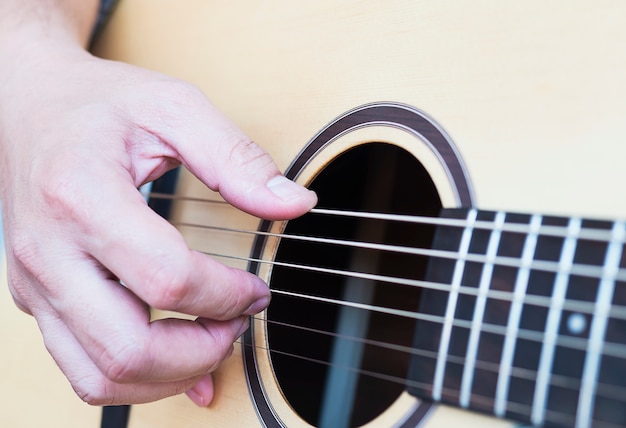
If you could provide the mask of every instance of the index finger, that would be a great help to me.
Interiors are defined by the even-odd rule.
[[[96,259],[112,272],[141,299],[155,308],[176,311],[212,319],[224,320],[259,312],[269,303],[270,293],[266,284],[256,276],[244,271],[228,267],[203,254],[189,249],[179,232],[170,224],[151,210],[142,197],[129,181],[119,176],[109,179],[107,186],[102,188],[96,199],[106,201],[100,208],[91,210],[93,214],[83,227],[88,232],[82,236],[84,248]]]

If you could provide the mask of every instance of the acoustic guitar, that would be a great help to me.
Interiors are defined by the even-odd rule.
[[[620,1],[432,2],[402,1],[231,2],[122,0],[96,48],[96,54],[177,76],[198,85],[227,116],[270,152],[287,176],[317,191],[320,203],[311,213],[290,222],[264,222],[236,211],[182,170],[171,193],[156,183],[150,195],[193,247],[228,264],[255,272],[271,285],[272,305],[256,317],[231,356],[216,372],[216,401],[202,410],[182,396],[131,407],[129,427],[289,426],[352,427],[547,426],[612,428],[626,425],[626,217],[626,170],[626,4]]]

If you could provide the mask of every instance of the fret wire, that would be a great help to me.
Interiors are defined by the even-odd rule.
[[[394,214],[317,208],[313,208],[309,213],[314,214],[382,220],[456,227],[467,227],[466,221],[462,219],[452,219],[428,216]],[[150,193],[149,197],[155,199],[162,199],[215,204],[232,206],[227,201],[157,193]],[[578,239],[585,239],[603,241],[608,241],[611,235],[609,230],[586,228],[582,228],[579,233]],[[567,237],[567,231],[566,227],[553,225],[547,226],[542,225],[541,234],[546,236],[563,237]],[[505,232],[528,233],[528,225],[513,223],[505,223],[501,231]],[[493,222],[489,221],[479,220],[474,225],[474,229],[485,229],[489,230],[493,229]]]
[[[623,222],[615,222],[612,231],[612,239],[607,249],[604,262],[605,274],[601,280],[597,294],[596,306],[603,310],[597,310],[593,316],[590,329],[590,335],[587,348],[577,409],[577,428],[591,426],[595,401],[594,390],[597,384],[600,365],[600,358],[608,321],[607,314],[614,291],[615,282],[614,277],[621,259],[623,246],[620,242],[626,236],[626,228]]]
[[[172,223],[178,227],[189,227],[236,233],[255,235],[317,243],[347,246],[353,248],[360,248],[393,252],[453,260],[457,260],[460,256],[458,252],[384,244],[316,237],[257,231],[250,231],[223,227],[198,225],[182,222]],[[586,277],[601,278],[604,269],[600,266],[573,264],[570,269],[570,274]],[[558,262],[533,259],[530,269],[551,272],[559,272],[560,268]],[[496,256],[494,261],[497,265],[516,268],[520,268],[521,264],[518,258],[500,256]],[[488,260],[485,255],[467,253],[462,256],[468,262],[484,263]],[[617,280],[626,281],[626,269],[619,268],[616,276]]]
[[[533,400],[531,420],[535,425],[543,425],[545,413],[548,403],[548,394],[549,378],[552,371],[555,351],[563,305],[566,299],[567,285],[569,278],[569,269],[574,259],[577,241],[576,237],[581,227],[582,220],[578,218],[573,218],[569,220],[568,235],[563,244],[559,264],[560,269],[555,280],[552,296],[553,305],[549,307],[544,338],[540,356],[537,381],[535,385],[535,391]]]
[[[462,277],[465,267],[465,260],[460,256],[456,261],[447,301],[444,321],[443,323],[433,383],[432,396],[436,401],[440,400],[443,388],[446,360],[448,353],[451,336],[452,327],[454,322],[454,314],[456,309]],[[468,212],[467,217],[468,227],[464,228],[459,247],[459,256],[466,255],[470,246],[472,234],[472,225],[476,219],[477,215],[477,211],[472,209]]]
[[[290,268],[320,273],[344,276],[352,276],[360,278],[384,282],[393,284],[410,286],[442,291],[450,291],[450,284],[432,282],[421,280],[387,276],[376,274],[348,271],[290,263],[217,253],[209,252],[202,253],[214,257],[241,261],[267,264],[275,266]],[[594,314],[595,304],[588,302],[571,300],[564,303],[563,308],[564,309],[587,315]],[[532,295],[526,295],[521,299],[521,303],[549,308],[551,304],[550,298],[542,296]],[[516,302],[519,298],[513,292],[500,290],[488,290],[488,297],[509,302]],[[626,307],[614,305],[611,309],[609,313],[611,318],[626,320]],[[460,285],[459,292],[466,295],[479,296],[480,292],[477,288]]]
[[[494,409],[496,416],[504,417],[506,410],[511,373],[513,366],[513,362],[517,340],[517,336],[516,332],[520,325],[524,296],[526,295],[528,283],[530,275],[530,268],[535,252],[538,239],[538,232],[542,221],[542,217],[538,215],[533,215],[530,222],[530,231],[525,240],[521,260],[521,267],[517,274],[514,287],[514,297],[509,314],[501,358],[500,367],[496,389],[496,401]]]
[[[484,316],[487,299],[487,292],[489,291],[494,267],[494,262],[500,241],[501,236],[500,227],[504,224],[505,216],[504,212],[497,212],[494,224],[496,226],[489,239],[486,257],[487,260],[483,267],[479,287],[479,295],[476,300],[474,307],[474,311],[467,349],[466,365],[464,365],[459,402],[460,406],[465,408],[469,406],[470,400],[472,393],[474,368],[477,357],[481,329],[480,328]]]

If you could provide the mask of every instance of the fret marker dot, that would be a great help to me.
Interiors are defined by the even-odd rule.
[[[569,316],[567,323],[568,328],[571,334],[581,334],[585,330],[587,322],[585,316],[579,313],[574,313]]]

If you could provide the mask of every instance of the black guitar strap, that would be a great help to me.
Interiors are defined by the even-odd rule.
[[[127,405],[123,405],[119,406],[105,406],[102,411],[101,428],[126,428],[128,423],[131,406]]]

